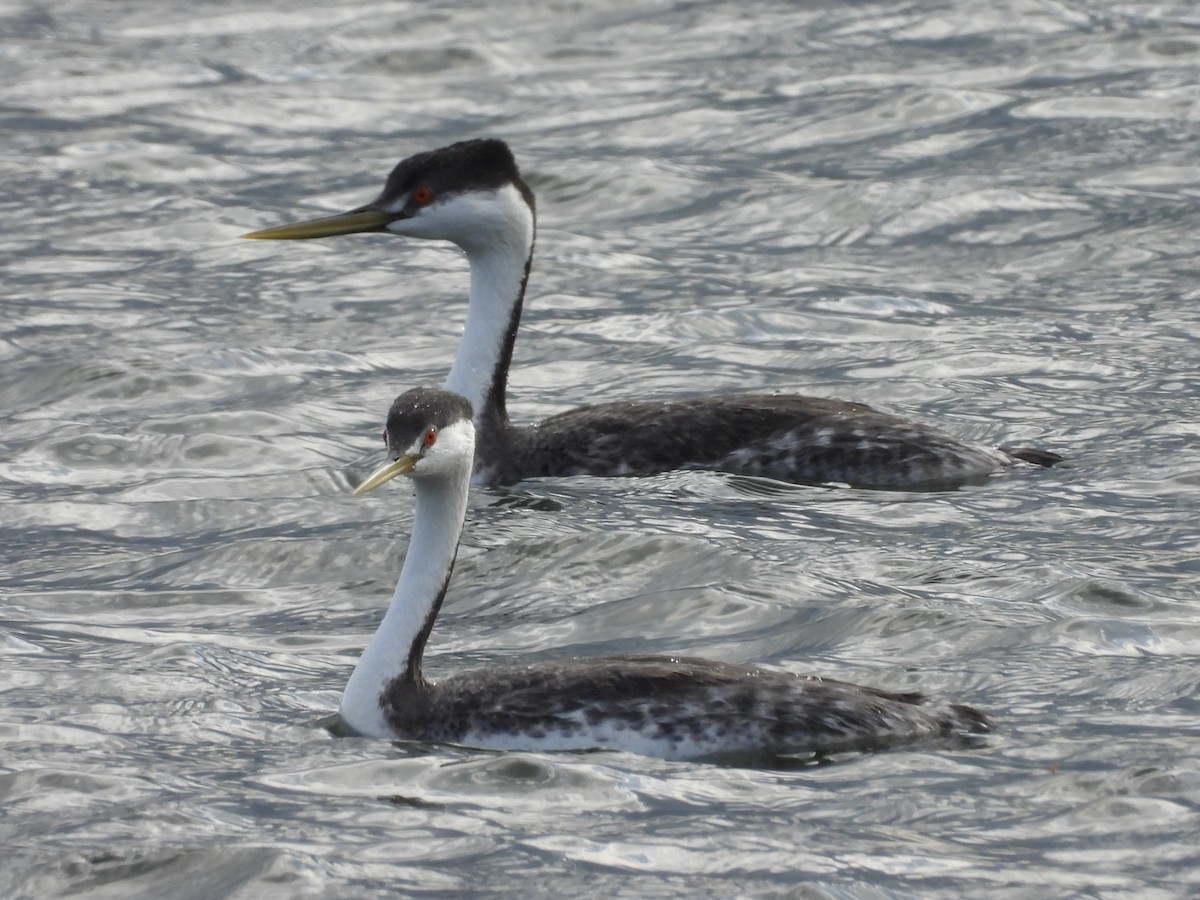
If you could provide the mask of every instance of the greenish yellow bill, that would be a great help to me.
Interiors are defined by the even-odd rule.
[[[373,472],[353,491],[353,495],[357,496],[365,493],[391,480],[397,476],[412,472],[420,457],[416,456],[403,456],[398,459],[389,461],[382,465]]]
[[[309,239],[382,230],[392,218],[383,212],[372,210],[359,210],[256,231],[242,235],[241,238],[261,240],[294,240]]]

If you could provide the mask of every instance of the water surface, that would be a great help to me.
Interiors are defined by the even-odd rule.
[[[1200,242],[1200,17],[1187,5],[1136,3],[640,3],[580,2],[510,8],[456,3],[63,3],[0,5],[6,293],[0,323],[0,742],[0,888],[6,896],[344,897],[418,893],[643,896],[809,895],[834,897],[1179,896],[1198,890],[1200,501]],[[682,652],[952,694],[991,712],[1000,727],[982,748],[916,747],[787,770],[668,763],[618,754],[496,754],[332,737],[320,727],[389,595],[412,521],[405,487],[351,499],[350,479],[378,461],[381,419],[396,392],[445,377],[465,312],[466,268],[455,249],[373,236],[284,245],[237,241],[240,232],[366,202],[401,156],[478,134],[507,138],[539,199],[538,253],[512,379],[510,411],[522,423],[586,402],[720,390],[795,390],[862,401],[983,441],[1044,446],[1071,459],[1053,472],[1021,471],[957,493],[895,494],[794,487],[690,472],[636,480],[558,480],[474,493],[458,571],[428,654],[430,670],[601,652]]]

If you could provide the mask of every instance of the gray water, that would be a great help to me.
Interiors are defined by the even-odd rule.
[[[9,897],[362,897],[378,895],[941,897],[1171,897],[1200,891],[1200,563],[1200,266],[1200,14],[1189,4],[1088,2],[624,3],[156,3],[33,0],[0,4],[4,289],[0,327],[0,894]],[[238,241],[239,233],[369,201],[400,157],[477,134],[506,137],[539,198],[539,247],[512,379],[509,411],[522,423],[586,402],[720,390],[791,390],[863,401],[986,442],[1038,446],[1070,457],[1061,469],[1015,472],[962,492],[898,494],[790,486],[691,472],[644,479],[542,481],[473,493],[459,568],[428,650],[430,670],[603,652],[680,652],[951,694],[992,713],[999,728],[980,748],[919,746],[782,770],[671,763],[618,754],[491,753],[333,737],[322,727],[391,590],[412,520],[406,485],[351,499],[348,485],[380,459],[382,417],[396,392],[445,377],[465,314],[466,263],[455,249],[374,235],[285,245]]]

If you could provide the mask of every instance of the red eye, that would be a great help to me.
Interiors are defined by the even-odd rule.
[[[423,206],[429,203],[433,198],[433,191],[427,186],[422,185],[414,189],[411,194],[411,199],[413,203]]]
[[[388,444],[388,438],[386,430],[381,433],[382,439],[386,447]]]
[[[423,437],[423,442],[426,447],[430,447],[436,443],[438,433],[436,427],[429,427],[426,431]]]

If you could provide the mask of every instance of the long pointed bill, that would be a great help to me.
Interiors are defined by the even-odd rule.
[[[320,238],[333,236],[386,230],[386,225],[396,217],[376,210],[362,209],[339,214],[243,234],[241,238],[264,240],[294,240]]]
[[[351,493],[356,496],[363,494],[391,480],[397,476],[412,472],[420,457],[416,456],[403,456],[396,460],[389,461],[378,468]]]

